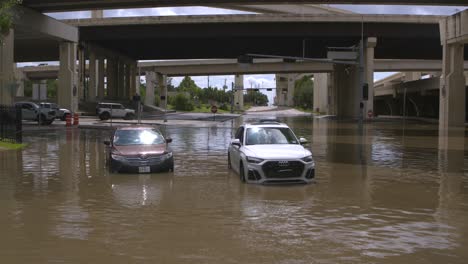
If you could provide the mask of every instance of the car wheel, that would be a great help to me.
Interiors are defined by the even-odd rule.
[[[124,118],[126,120],[133,120],[135,117],[136,116],[132,113],[127,113]]]
[[[46,116],[44,114],[40,114],[42,115],[38,116],[37,120],[39,125],[45,125],[47,121]]]
[[[240,172],[240,178],[241,182],[245,183],[246,182],[244,168],[242,162],[240,165],[240,170],[239,168]]]
[[[230,155],[228,152],[228,169],[232,169]]]
[[[100,114],[99,117],[101,120],[108,120],[110,118],[110,114],[108,112],[104,112]]]

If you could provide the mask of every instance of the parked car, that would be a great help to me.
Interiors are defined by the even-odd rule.
[[[16,106],[20,107],[22,110],[22,119],[25,120],[31,120],[36,121],[41,125],[51,125],[56,117],[56,111],[52,109],[48,108],[42,108],[38,105],[36,103],[30,102],[16,102],[15,105]]]
[[[107,120],[110,118],[123,118],[127,120],[130,120],[135,118],[135,110],[125,108],[122,104],[116,103],[99,103],[96,107],[96,113],[101,120]]]
[[[121,127],[116,129],[113,134],[110,141],[103,142],[110,147],[108,159],[109,168],[113,172],[126,172],[147,173],[159,171],[174,171],[173,153],[168,145],[173,140],[169,138],[165,139],[161,132],[156,128],[149,126],[132,126],[128,127]]]
[[[252,183],[308,183],[312,181],[315,176],[315,164],[311,152],[302,146],[308,142],[303,138],[298,139],[291,129],[285,124],[275,121],[267,120],[263,120],[259,122],[241,125],[237,130],[235,136],[228,149],[228,166],[238,173],[239,173],[241,181]]]
[[[52,109],[55,111],[56,111],[56,118],[62,120],[60,121],[65,121],[67,117],[67,116],[71,116],[71,111],[67,109],[63,108],[59,108],[58,104],[46,102],[42,102],[38,104],[41,108],[45,108]]]

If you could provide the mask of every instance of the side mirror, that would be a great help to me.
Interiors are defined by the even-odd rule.
[[[308,141],[304,138],[301,137],[299,140],[300,144],[303,145],[308,143]]]
[[[103,143],[108,146],[110,146],[110,141],[104,141]]]
[[[233,139],[231,142],[232,145],[240,147],[241,145],[241,143],[239,139]]]
[[[172,138],[166,138],[166,143],[172,143],[173,139],[172,141]]]

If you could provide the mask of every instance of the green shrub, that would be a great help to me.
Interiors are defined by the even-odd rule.
[[[190,111],[194,110],[194,106],[192,101],[183,94],[182,93],[178,93],[173,99],[173,103],[176,110],[183,111]]]

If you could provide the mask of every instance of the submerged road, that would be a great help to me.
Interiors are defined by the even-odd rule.
[[[51,129],[25,132],[24,139],[30,146],[22,151],[0,151],[0,234],[0,258],[2,263],[245,263],[464,263],[468,257],[468,170],[467,134],[464,130],[450,136],[451,140],[460,144],[442,147],[438,135],[437,125],[395,121],[367,123],[361,127],[356,123],[292,116],[275,116],[292,127],[296,134],[308,139],[316,161],[316,183],[307,185],[267,186],[242,184],[238,176],[227,168],[227,148],[232,134],[242,122],[265,117],[265,114],[249,114],[208,127],[184,126],[161,126],[162,132],[171,137],[175,160],[175,173],[138,175],[134,174],[114,174],[107,171],[105,141],[110,135],[108,130],[66,129]]]

